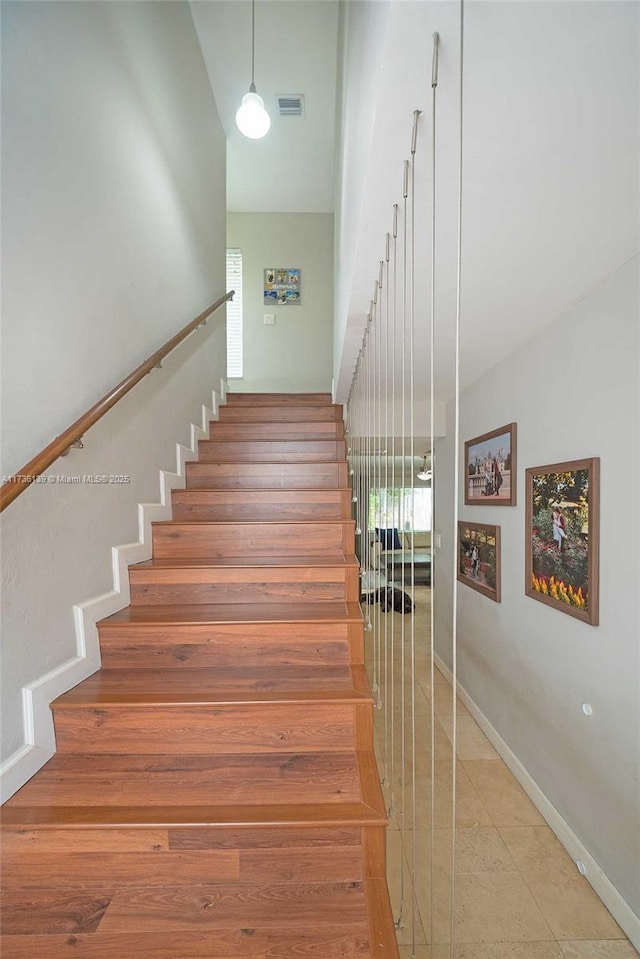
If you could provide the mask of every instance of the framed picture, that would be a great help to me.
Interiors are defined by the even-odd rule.
[[[474,589],[496,602],[501,602],[501,569],[500,546],[500,526],[459,521],[458,526],[458,581]]]
[[[526,469],[526,569],[525,592],[530,597],[593,625],[598,625],[599,511],[599,458],[592,458]]]
[[[466,505],[489,505],[516,506],[516,449],[517,427],[516,423],[512,423],[465,442],[464,470],[465,482],[465,496],[464,501]]]
[[[266,268],[263,272],[263,280],[264,293],[263,300],[265,305],[299,305],[301,301],[301,270],[297,268]]]

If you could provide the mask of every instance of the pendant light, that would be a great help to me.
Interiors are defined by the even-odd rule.
[[[252,77],[249,93],[244,95],[241,105],[236,114],[236,123],[240,131],[249,138],[256,139],[263,138],[270,129],[271,119],[265,108],[262,98],[257,94],[254,79],[255,53],[255,0],[252,0]]]
[[[426,452],[423,456],[423,464],[417,474],[417,478],[423,481],[427,481],[431,480],[432,476],[432,470],[427,468],[427,463],[428,455]]]

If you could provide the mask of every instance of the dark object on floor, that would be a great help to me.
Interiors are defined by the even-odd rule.
[[[383,612],[387,612],[391,610],[401,613],[411,613],[414,609],[414,605],[409,595],[397,588],[393,587],[385,587],[366,594],[365,601],[369,604],[379,602]]]

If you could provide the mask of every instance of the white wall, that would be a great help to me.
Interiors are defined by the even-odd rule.
[[[241,392],[287,392],[330,391],[332,378],[333,294],[333,214],[287,214],[273,213],[245,214],[229,213],[227,219],[227,246],[243,250],[243,329],[244,377],[230,381],[229,389]],[[266,306],[263,302],[263,270],[269,267],[301,268],[301,303],[296,306]],[[275,314],[275,326],[264,325],[264,313]]]
[[[459,583],[458,588],[458,674],[464,688],[636,914],[640,913],[638,772],[640,715],[639,705],[638,614],[639,553],[638,548],[638,261],[634,258],[572,308],[462,394],[460,408],[460,457],[465,440],[515,420],[518,427],[518,507],[460,507],[460,518],[500,525],[502,542],[502,602],[497,604]],[[524,482],[525,468],[592,456],[601,457],[600,626],[593,627],[524,596],[525,507]],[[449,436],[436,444],[436,530],[442,533],[443,547],[437,556],[436,587],[437,648],[450,666],[453,550],[453,410],[450,406]],[[591,703],[594,715],[585,717],[581,704]],[[460,503],[465,503],[461,476]]]
[[[333,353],[334,376],[337,381],[343,357],[345,337],[350,336],[360,349],[366,315],[359,316],[355,331],[348,327],[353,275],[361,229],[361,212],[377,103],[378,88],[384,79],[380,70],[391,4],[380,0],[361,0],[361,2],[341,2],[338,29],[338,72],[335,228],[335,323]]]
[[[2,4],[3,172],[3,473],[13,473],[171,335],[224,292],[225,206],[225,144],[187,3],[11,3]],[[50,475],[129,474],[128,485],[40,485],[28,490],[3,513],[3,757],[13,756],[24,744],[21,688],[77,656],[71,606],[112,588],[110,546],[138,539],[137,503],[159,500],[158,469],[175,467],[175,442],[188,442],[190,421],[201,421],[201,404],[209,402],[226,369],[223,315],[195,334],[85,437],[86,448],[56,462]]]

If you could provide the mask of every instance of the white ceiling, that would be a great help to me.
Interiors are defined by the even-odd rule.
[[[462,385],[471,383],[554,319],[638,251],[638,4],[615,0],[523,1],[469,0],[465,3],[463,236],[460,368]],[[416,393],[425,412],[429,384],[431,53],[434,30],[441,38],[437,117],[436,357],[435,398],[442,402],[453,394],[459,120],[459,4],[448,0],[347,0],[344,7],[347,80],[338,109],[347,121],[338,145],[341,165],[336,212],[342,245],[336,250],[337,300],[336,388],[339,402],[346,399],[395,201],[402,204],[402,169],[409,152],[413,110],[422,109],[416,158]],[[230,211],[331,212],[334,208],[335,103],[339,5],[331,0],[259,0],[256,4],[256,84],[272,115],[273,129],[263,141],[248,141],[235,129],[234,113],[250,81],[250,3],[246,0],[196,0],[191,7],[228,143],[228,194]],[[305,93],[307,113],[303,121],[275,117],[275,96],[285,93]],[[426,411],[415,432],[425,436]]]
[[[249,141],[235,127],[235,114],[251,81],[251,3],[247,0],[195,0],[190,5],[223,127],[228,139],[227,162],[227,207],[232,212],[307,212],[330,213],[334,211],[334,158],[338,0],[257,0],[255,7],[255,29],[256,45],[255,84],[272,119],[271,131],[263,140]],[[305,114],[303,118],[284,118],[277,115],[277,96],[284,94],[305,94]]]

